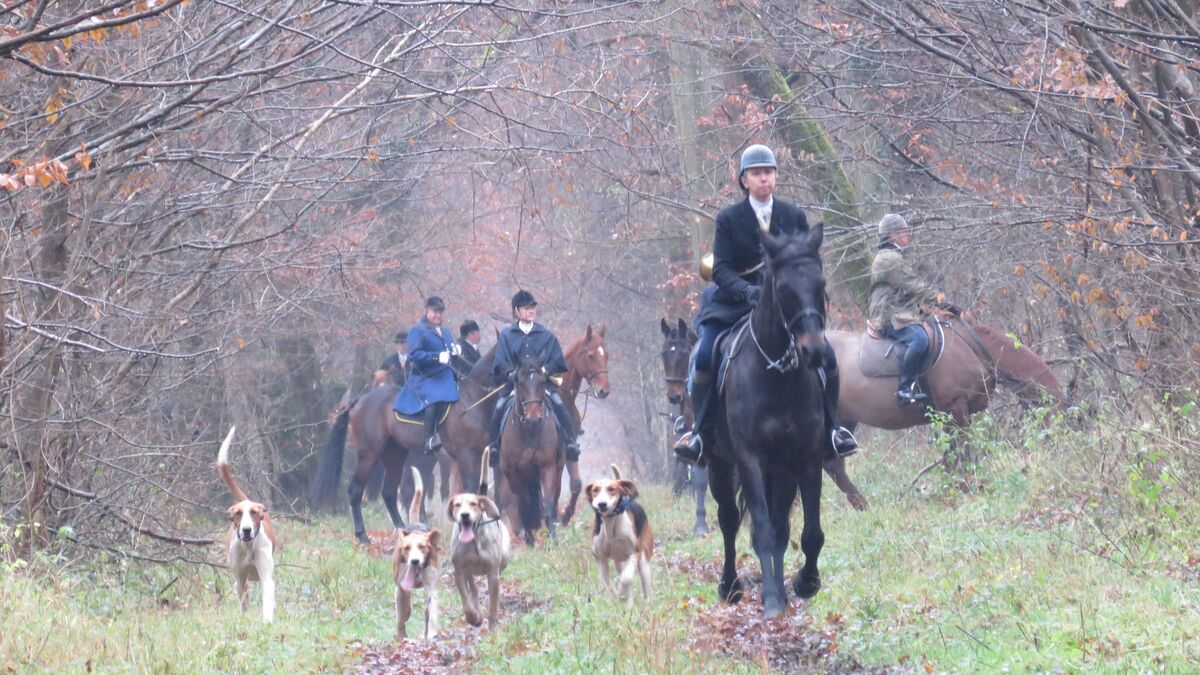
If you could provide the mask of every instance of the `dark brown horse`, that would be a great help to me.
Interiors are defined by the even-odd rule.
[[[690,354],[698,338],[681,318],[674,327],[662,318],[661,327],[664,337],[662,355],[668,403],[678,407],[679,414],[671,418],[677,421],[673,433],[681,433],[681,428],[691,428],[693,421],[693,410],[687,384]],[[705,500],[708,482],[708,471],[706,467],[691,466],[673,457],[673,489],[677,497],[686,488],[695,501],[695,520],[693,530],[694,536],[705,536],[708,532]]]
[[[424,452],[424,429],[420,419],[402,421],[394,414],[393,407],[399,388],[396,384],[376,387],[347,405],[335,418],[334,425],[310,487],[310,498],[316,504],[329,504],[340,482],[346,439],[350,436],[356,449],[358,463],[348,489],[356,537],[360,542],[368,543],[361,507],[364,491],[377,462],[382,462],[385,468],[382,497],[395,529],[404,525],[396,503],[398,486],[408,457]],[[443,437],[454,441],[445,445],[459,471],[450,471],[451,494],[457,494],[470,478],[472,472],[478,477],[482,444],[476,454],[462,439],[471,437],[470,428],[478,417],[491,415],[491,407],[486,402],[466,412],[485,390],[493,354],[489,354],[475,365],[460,385],[461,400],[451,406],[439,429]]]
[[[805,564],[793,579],[792,588],[802,598],[811,598],[822,586],[817,562],[825,539],[820,520],[822,467],[828,441],[823,408],[824,387],[817,370],[824,360],[825,286],[819,248],[823,238],[823,225],[816,225],[809,233],[774,235],[759,233],[767,263],[761,298],[749,315],[746,341],[729,359],[716,417],[718,429],[709,462],[711,491],[718,506],[718,518],[724,542],[724,563],[718,589],[720,597],[733,603],[742,595],[737,573],[736,537],[743,517],[736,498],[739,488],[751,521],[751,540],[763,574],[763,612],[768,618],[782,614],[788,603],[783,568],[790,537],[790,516],[798,490],[804,516],[800,542]]]
[[[998,381],[1011,388],[1026,405],[1039,403],[1044,392],[1063,409],[1068,405],[1064,390],[1050,368],[1031,350],[983,324],[970,324],[960,318],[943,317],[945,344],[941,357],[927,374],[933,409],[948,413],[957,427],[967,427],[972,414],[985,410]],[[901,429],[930,423],[923,406],[900,406],[896,398],[898,377],[866,377],[859,366],[862,334],[831,330],[825,333],[835,350],[842,374],[839,401],[839,413],[843,420],[883,429]]]
[[[602,323],[597,330],[589,322],[585,336],[571,343],[564,349],[564,357],[569,368],[558,390],[577,434],[583,434],[582,422],[583,418],[575,402],[585,381],[590,386],[584,396],[605,399],[611,391],[608,373],[608,363],[609,353],[604,341],[606,326]],[[567,470],[569,477],[570,497],[562,516],[562,524],[569,523],[575,512],[582,485],[577,462],[567,462]]]
[[[556,424],[546,396],[547,382],[543,356],[524,359],[516,371],[513,399],[501,437],[500,467],[503,478],[497,486],[503,504],[510,505],[506,510],[514,533],[523,529],[526,545],[533,545],[535,533],[539,530],[544,519],[552,537],[556,536],[559,520],[558,503],[565,458]]]

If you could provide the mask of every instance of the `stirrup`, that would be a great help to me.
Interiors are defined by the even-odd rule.
[[[439,434],[436,431],[434,434],[426,439],[425,446],[425,453],[430,455],[435,454],[443,447]]]
[[[678,440],[673,449],[674,454],[677,459],[686,463],[700,467],[704,467],[707,463],[704,453],[704,445],[702,436],[699,432],[694,431],[686,434]]]
[[[857,453],[859,449],[859,444],[851,431],[842,425],[832,430],[831,435],[831,442],[835,452],[839,458],[845,458],[853,455]]]
[[[576,441],[569,441],[564,444],[565,455],[566,461],[576,462],[579,460],[580,454],[580,447]]]

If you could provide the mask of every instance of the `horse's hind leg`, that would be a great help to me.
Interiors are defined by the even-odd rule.
[[[705,499],[706,492],[705,487],[708,482],[708,468],[694,467],[688,488],[694,495],[696,503],[695,513],[696,519],[693,530],[693,535],[699,537],[707,535],[709,531],[706,521],[707,517]]]
[[[719,597],[726,602],[733,603],[740,601],[743,595],[742,584],[737,577],[736,560],[736,538],[740,525],[741,515],[737,505],[733,465],[714,457],[710,462],[709,483],[712,494],[717,504],[717,517],[723,539],[724,559],[721,578],[718,587]]]
[[[838,488],[845,494],[852,507],[859,511],[865,511],[868,507],[868,501],[849,477],[846,471],[844,457],[837,457],[825,462],[823,466],[824,470],[830,477]]]
[[[566,467],[569,479],[570,493],[569,500],[566,507],[563,512],[562,519],[563,524],[569,523],[575,512],[577,505],[578,499],[582,490],[582,484],[578,462],[566,462]],[[561,470],[558,482],[561,488]]]
[[[803,512],[804,524],[801,536],[801,547],[805,557],[804,566],[793,578],[793,590],[801,598],[811,598],[820,590],[821,582],[818,567],[818,558],[824,542],[824,536],[820,522],[821,476],[820,468],[815,464],[805,468],[800,478],[800,489]]]
[[[397,489],[404,473],[404,469],[406,451],[389,440],[388,445],[384,453],[383,459],[385,467],[385,475],[382,493],[382,497],[392,522],[394,528],[401,528],[404,524],[397,506]]]
[[[369,539],[366,534],[362,511],[362,502],[366,484],[365,480],[359,478],[357,472],[350,482],[347,490],[351,508],[356,539],[361,543],[366,544],[370,543]]]

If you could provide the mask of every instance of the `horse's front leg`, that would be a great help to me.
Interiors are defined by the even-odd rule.
[[[818,558],[824,543],[824,536],[820,522],[820,506],[822,477],[820,467],[814,462],[805,468],[800,477],[800,491],[804,522],[801,538],[801,547],[805,557],[804,565],[793,578],[793,589],[798,596],[805,599],[812,597],[822,588],[818,566]]]
[[[557,529],[559,522],[558,502],[561,485],[562,468],[557,462],[553,462],[550,466],[543,469],[540,476],[543,502],[543,513],[552,541],[556,541]]]
[[[382,491],[382,498],[389,514],[394,528],[398,529],[404,526],[404,524],[397,505],[397,489],[404,471],[394,471],[389,462],[385,476]]]
[[[709,531],[706,521],[705,486],[708,481],[708,468],[694,467],[693,475],[689,482],[689,491],[693,493],[696,501],[695,514],[696,519],[693,530],[693,536],[700,537],[707,535]]]
[[[569,479],[570,494],[568,503],[563,512],[562,523],[565,524],[569,523],[575,512],[580,494],[582,490],[582,485],[578,463],[577,461],[566,461],[566,468]]]
[[[738,458],[738,473],[742,486],[742,492],[751,517],[751,541],[759,561],[763,577],[763,611],[765,617],[772,618],[781,614],[787,606],[787,599],[780,582],[782,577],[775,568],[775,552],[777,544],[777,536],[768,504],[762,463],[748,447],[735,448],[735,454]]]
[[[770,518],[775,534],[775,545],[773,550],[774,582],[787,602],[784,578],[784,560],[790,537],[790,514],[795,501],[798,484],[796,477],[790,470],[778,467],[773,467],[767,480],[770,487],[768,491]]]
[[[721,577],[718,588],[719,597],[726,602],[733,603],[740,601],[743,595],[742,585],[737,576],[736,561],[737,556],[736,539],[741,520],[741,515],[737,505],[736,498],[734,466],[730,463],[715,457],[710,459],[709,484],[713,497],[717,504],[717,517],[723,540],[724,558]]]

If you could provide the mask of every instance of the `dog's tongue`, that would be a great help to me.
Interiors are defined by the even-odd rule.
[[[471,543],[475,538],[475,528],[473,524],[465,524],[460,525],[459,540],[462,543]]]
[[[411,592],[416,587],[417,577],[417,571],[416,566],[410,564],[406,566],[406,571],[400,585],[405,592]]]

